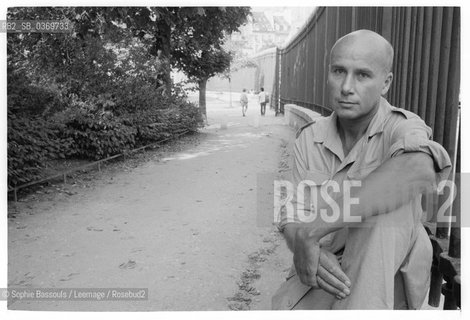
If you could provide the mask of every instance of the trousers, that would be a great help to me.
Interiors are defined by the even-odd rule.
[[[342,268],[351,281],[351,294],[344,299],[340,300],[320,289],[312,289],[295,305],[294,309],[322,310],[329,309],[353,309],[357,310],[376,309],[420,309],[425,299],[430,281],[430,271],[432,259],[432,247],[427,234],[419,218],[410,213],[410,208],[402,208],[392,212],[369,218],[358,226],[353,228],[349,227],[341,263]]]

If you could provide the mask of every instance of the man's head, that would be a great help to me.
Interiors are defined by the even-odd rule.
[[[260,89],[263,93],[264,89],[262,86]]]
[[[348,34],[339,39],[332,48],[330,56],[330,63],[328,77],[328,85],[330,96],[330,102],[333,109],[338,115],[340,119],[353,120],[367,118],[374,115],[378,107],[381,96],[386,94],[389,88],[393,78],[391,71],[393,60],[393,49],[389,42],[379,34],[369,30],[359,30]]]
[[[246,89],[244,87],[242,91],[245,92],[246,92]]]

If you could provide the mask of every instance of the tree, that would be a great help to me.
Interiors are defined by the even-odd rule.
[[[170,67],[176,67],[185,73],[191,81],[198,83],[200,91],[200,111],[205,117],[205,86],[208,79],[216,74],[224,71],[229,66],[230,54],[221,47],[226,36],[235,31],[245,22],[250,11],[248,7],[105,7],[77,7],[73,8],[33,8],[12,8],[9,18],[18,20],[25,19],[56,19],[66,17],[76,24],[75,30],[72,38],[68,38],[69,45],[64,47],[64,43],[57,40],[58,35],[46,36],[41,34],[35,35],[29,45],[39,52],[37,61],[41,62],[41,67],[59,68],[70,67],[64,60],[83,57],[82,66],[74,69],[85,78],[93,69],[92,61],[97,61],[101,56],[100,52],[109,54],[109,50],[104,50],[106,44],[116,44],[138,38],[159,67],[155,77],[156,89],[161,90],[169,96],[171,93]],[[89,85],[90,90],[99,88],[99,86]],[[74,72],[59,72],[69,76]],[[95,59],[89,55],[91,48],[94,55]],[[43,54],[49,48],[51,55]],[[61,50],[56,50],[58,45]],[[111,56],[108,63],[112,61]]]
[[[224,50],[231,54],[231,59],[229,67],[222,73],[222,78],[226,78],[229,82],[230,100],[230,107],[232,107],[232,100],[231,79],[232,73],[245,68],[256,68],[258,67],[255,61],[252,59],[241,50],[244,45],[245,45],[244,41],[233,41],[231,37],[228,37],[225,41],[223,45]]]
[[[8,34],[7,49],[8,47],[9,86],[13,88],[22,88],[17,80],[22,77],[33,86],[41,89],[44,95],[34,94],[39,97],[54,93],[60,103],[35,103],[36,114],[46,114],[68,106],[86,101],[90,104],[110,105],[114,99],[110,99],[116,92],[120,93],[131,86],[124,83],[149,84],[156,83],[158,65],[139,38],[133,36],[128,29],[123,29],[112,23],[108,23],[103,17],[109,13],[106,8],[69,8],[44,7],[40,8],[13,8],[9,10],[8,18],[13,20],[40,19],[68,19],[74,23],[73,33],[50,33]],[[30,112],[32,103],[20,103],[15,95],[9,95],[9,99],[16,99],[8,105],[19,107],[25,105],[24,111]]]
[[[8,183],[9,187],[41,178],[44,173],[43,169],[52,160],[76,157],[95,160],[158,141],[184,129],[195,130],[201,124],[199,112],[176,87],[172,87],[174,95],[162,96],[157,89],[159,72],[162,68],[153,54],[158,44],[155,34],[161,34],[155,22],[150,23],[152,10],[144,8],[105,8],[70,8],[48,7],[20,8],[9,8],[7,18],[13,20],[61,20],[65,18],[75,22],[71,33],[11,33],[7,34],[8,138]],[[149,30],[155,30],[153,37],[139,30],[140,23]]]
[[[201,114],[207,119],[205,101],[207,80],[211,77],[228,69],[230,65],[231,57],[231,53],[226,51],[223,47],[224,42],[228,35],[237,30],[245,22],[250,11],[249,7],[228,7],[224,8],[212,7],[205,7],[199,15],[190,20],[185,20],[172,32],[172,64],[187,75],[189,79],[199,84],[199,106]]]
[[[90,14],[91,17],[100,17],[106,21],[111,21],[115,25],[124,25],[131,30],[134,35],[139,37],[148,47],[150,53],[155,56],[161,66],[161,70],[158,81],[165,87],[165,92],[170,93],[171,89],[171,82],[170,71],[171,67],[176,67],[185,73],[191,81],[198,83],[200,91],[199,107],[202,114],[206,117],[205,98],[205,86],[208,79],[218,73],[222,72],[228,67],[230,60],[230,54],[224,51],[221,46],[227,34],[234,32],[245,22],[250,11],[249,7],[137,7],[118,8],[99,8],[100,15]],[[97,8],[85,8],[84,10],[91,13],[95,12]]]

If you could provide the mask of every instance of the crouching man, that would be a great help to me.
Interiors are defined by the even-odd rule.
[[[431,129],[415,114],[390,105],[384,97],[392,81],[393,49],[389,42],[377,33],[367,30],[359,30],[346,35],[337,41],[331,51],[328,78],[330,105],[333,112],[329,117],[320,118],[300,129],[295,143],[293,172],[294,188],[302,180],[314,181],[313,192],[318,192],[317,207],[302,206],[303,218],[315,212],[316,220],[309,222],[302,221],[296,213],[293,218],[284,212],[279,226],[294,257],[291,280],[273,298],[273,309],[419,309],[423,304],[429,285],[432,250],[430,241],[421,222],[421,194],[448,177],[451,166],[450,158],[442,146],[431,140]],[[350,181],[354,188],[343,188],[343,181]],[[355,201],[347,203],[343,201],[346,197]],[[296,196],[293,202],[305,201]],[[337,188],[329,183],[335,181]]]

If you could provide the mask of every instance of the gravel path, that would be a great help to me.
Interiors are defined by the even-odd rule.
[[[9,309],[31,310],[224,310],[269,309],[271,296],[282,280],[291,261],[291,257],[281,237],[269,222],[271,212],[258,205],[262,199],[268,199],[272,191],[262,186],[259,179],[267,174],[277,175],[288,167],[293,130],[283,124],[283,117],[274,117],[273,110],[268,110],[265,117],[260,118],[255,97],[251,97],[247,117],[242,117],[240,107],[228,107],[228,94],[208,93],[209,126],[196,136],[187,137],[160,150],[148,152],[138,159],[128,159],[123,163],[112,165],[100,172],[90,173],[75,184],[53,186],[38,194],[31,195],[16,204],[9,203],[8,248],[8,282],[10,287],[21,288],[148,288],[148,301],[29,301],[17,299],[9,302]]]

